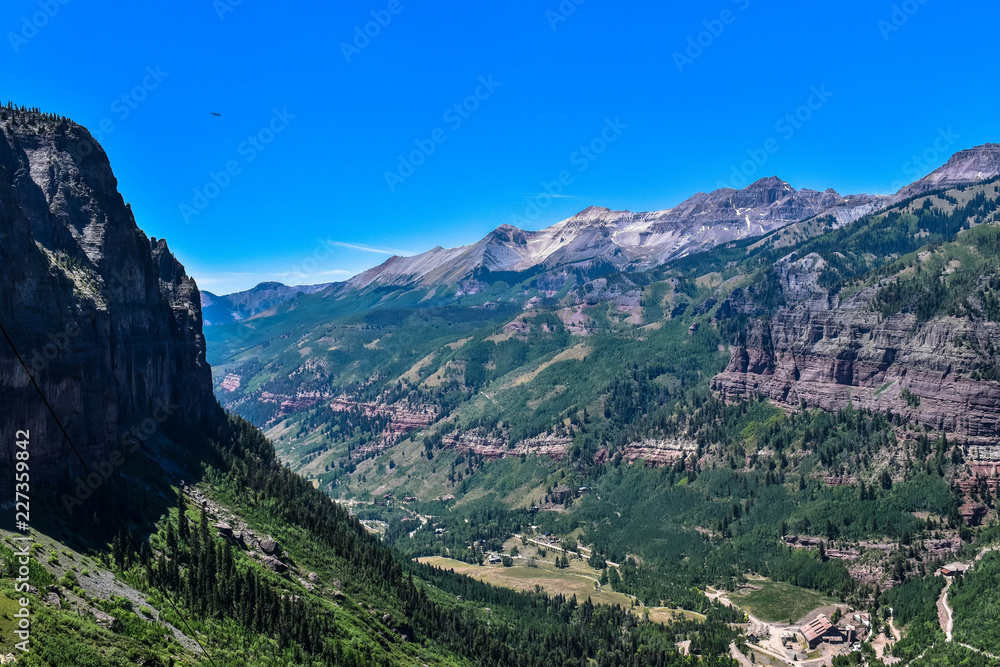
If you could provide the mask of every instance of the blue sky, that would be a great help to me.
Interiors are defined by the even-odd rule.
[[[955,150],[1000,139],[995,78],[999,8],[995,2],[946,3],[941,0],[784,2],[760,0],[716,0],[700,3],[527,0],[518,3],[397,0],[292,3],[279,8],[259,0],[206,0],[179,3],[64,0],[7,0],[0,11],[0,98],[69,116],[100,133],[124,193],[146,234],[164,238],[204,289],[223,294],[266,280],[305,284],[343,279],[398,253],[471,243],[502,223],[542,228],[593,204],[619,209],[652,210],[673,206],[694,193],[777,174],[798,188],[835,189],[842,193],[893,191],[938,166]]]

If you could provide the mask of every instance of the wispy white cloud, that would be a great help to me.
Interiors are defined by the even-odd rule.
[[[360,244],[336,241],[330,241],[329,244],[336,246],[370,253],[386,255],[394,255],[407,256],[412,253],[404,251],[398,250],[377,248]]]
[[[538,199],[548,197],[560,199],[576,199],[574,200],[584,199],[581,197],[573,196],[562,194],[552,194],[542,192],[544,193],[523,193],[525,197],[533,199]]]

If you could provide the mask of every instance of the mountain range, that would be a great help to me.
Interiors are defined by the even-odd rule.
[[[893,195],[841,195],[832,189],[821,192],[808,189],[797,190],[776,176],[761,179],[741,190],[726,188],[696,194],[671,209],[639,213],[591,206],[570,218],[538,231],[528,231],[504,223],[475,244],[446,249],[439,246],[415,256],[395,256],[345,282],[290,288],[278,283],[263,283],[250,290],[221,297],[203,291],[203,304],[208,325],[251,318],[297,296],[331,288],[338,291],[384,286],[436,287],[466,284],[464,289],[478,290],[475,276],[484,272],[550,271],[562,268],[612,267],[622,270],[641,270],[738,240],[759,237],[793,223],[827,217],[827,229],[835,229],[902,200],[932,190],[991,178],[1000,173],[1000,144],[987,144],[956,153],[945,165]]]
[[[135,664],[526,665],[579,664],[732,667],[759,635],[743,631],[749,619],[792,634],[829,607],[872,624],[903,626],[892,657],[952,666],[999,650],[992,610],[1000,561],[992,554],[1000,489],[1000,145],[960,151],[944,167],[891,197],[796,191],[778,178],[694,198],[667,212],[636,214],[593,208],[538,233],[502,226],[473,246],[394,260],[343,283],[291,288],[273,282],[234,296],[203,295],[162,239],[147,238],[121,194],[106,155],[85,129],[62,117],[9,106],[0,110],[0,305],[4,338],[0,453],[19,464],[0,467],[10,485],[29,483],[34,521],[0,525],[0,643],[15,635],[15,609],[29,602],[32,644],[26,664]],[[948,590],[938,572],[953,561],[970,570]],[[953,604],[953,627],[938,618],[937,601]],[[868,639],[856,656],[878,665]]]
[[[220,296],[204,290],[201,291],[201,301],[204,324],[208,326],[236,322],[252,318],[302,294],[308,294],[330,287],[330,283],[315,285],[290,287],[277,282],[263,282],[251,289],[236,293]]]
[[[503,553],[541,554],[582,543],[594,573],[607,565],[609,587],[654,604],[696,609],[702,589],[777,620],[789,635],[825,604],[857,609],[892,608],[905,637],[887,652],[912,664],[956,665],[996,647],[997,627],[968,589],[952,585],[947,598],[963,609],[953,633],[970,640],[952,653],[938,614],[944,584],[941,565],[967,562],[996,542],[1000,456],[1000,145],[987,145],[959,152],[935,172],[891,196],[842,198],[834,194],[796,191],[779,179],[764,179],[744,190],[700,195],[670,212],[637,215],[592,208],[538,233],[503,226],[472,246],[391,260],[352,279],[303,295],[239,323],[205,328],[219,402],[265,430],[282,461],[336,500],[351,504],[401,554],[528,589],[563,572],[564,564],[503,570]],[[993,564],[971,576],[979,592],[994,584],[1000,569]],[[858,664],[884,665],[863,639]],[[673,236],[651,220],[677,219]],[[624,232],[637,217],[647,237]],[[751,604],[780,597],[773,609]],[[839,656],[834,665],[852,664],[853,656]],[[765,221],[748,230],[745,216]]]
[[[251,424],[222,410],[213,395],[197,286],[161,239],[146,237],[120,193],[105,152],[86,129],[63,117],[10,105],[0,109],[0,317],[4,341],[0,350],[1,478],[20,495],[6,499],[0,530],[0,662],[59,667],[70,664],[109,665],[437,665],[441,666],[582,664],[633,665],[636,654],[657,665],[695,664],[675,646],[696,628],[647,624],[624,605],[613,607],[562,595],[504,590],[400,556],[340,504],[279,462],[272,444]],[[724,620],[740,616],[710,603],[719,612],[700,626],[723,632],[714,643],[695,646],[711,666],[732,667],[724,649],[732,634]],[[254,309],[236,298],[231,305]]]
[[[743,190],[719,190],[658,213],[632,214],[593,208],[537,233],[502,226],[474,245],[392,259],[343,283],[328,285],[231,328],[208,327],[217,394],[222,402],[269,431],[285,459],[335,488],[343,470],[439,434],[450,446],[494,457],[528,451],[560,458],[581,446],[560,425],[560,418],[585,404],[596,410],[614,397],[599,348],[616,339],[630,340],[638,364],[673,364],[672,357],[644,359],[645,340],[666,335],[662,345],[681,343],[661,332],[678,326],[689,335],[712,330],[727,361],[703,361],[698,373],[718,394],[746,400],[760,394],[790,409],[803,406],[835,411],[855,404],[980,444],[1000,435],[1000,396],[985,351],[1000,342],[990,323],[975,320],[992,298],[970,294],[957,304],[952,288],[910,283],[910,273],[932,265],[945,286],[963,276],[963,296],[994,269],[981,249],[976,262],[962,254],[970,242],[958,233],[994,220],[995,180],[1000,174],[1000,145],[990,144],[958,152],[943,166],[892,196],[840,196],[833,192],[798,191],[777,178],[763,179]],[[359,437],[327,430],[326,405],[336,412],[359,410],[386,418],[383,433]],[[672,460],[683,448],[649,442],[640,429],[614,446],[629,460]],[[508,420],[501,417],[504,405],[517,407]],[[571,373],[564,362],[588,362]],[[560,381],[543,371],[564,368]]]

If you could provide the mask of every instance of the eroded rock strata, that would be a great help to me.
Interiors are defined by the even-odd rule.
[[[755,320],[733,350],[728,368],[712,380],[713,389],[732,397],[758,394],[789,407],[807,406],[831,410],[853,407],[895,414],[905,423],[953,433],[970,442],[991,442],[1000,436],[1000,383],[987,380],[990,360],[982,351],[1000,344],[1000,323],[941,316],[921,323],[912,313],[883,316],[871,306],[875,288],[866,288],[842,300],[819,287],[817,280],[823,261],[813,254],[779,271],[788,304],[771,317]]]

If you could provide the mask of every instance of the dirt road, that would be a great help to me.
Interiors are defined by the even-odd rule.
[[[947,578],[947,582],[937,602],[938,616],[940,625],[942,630],[946,635],[948,643],[953,641],[954,617],[953,611],[948,601],[948,595],[953,579]],[[966,574],[974,568],[976,563],[980,561],[989,553],[993,551],[1000,550],[999,546],[993,546],[982,549],[970,563],[966,563],[969,567]],[[979,651],[971,647],[965,647],[974,650]]]

